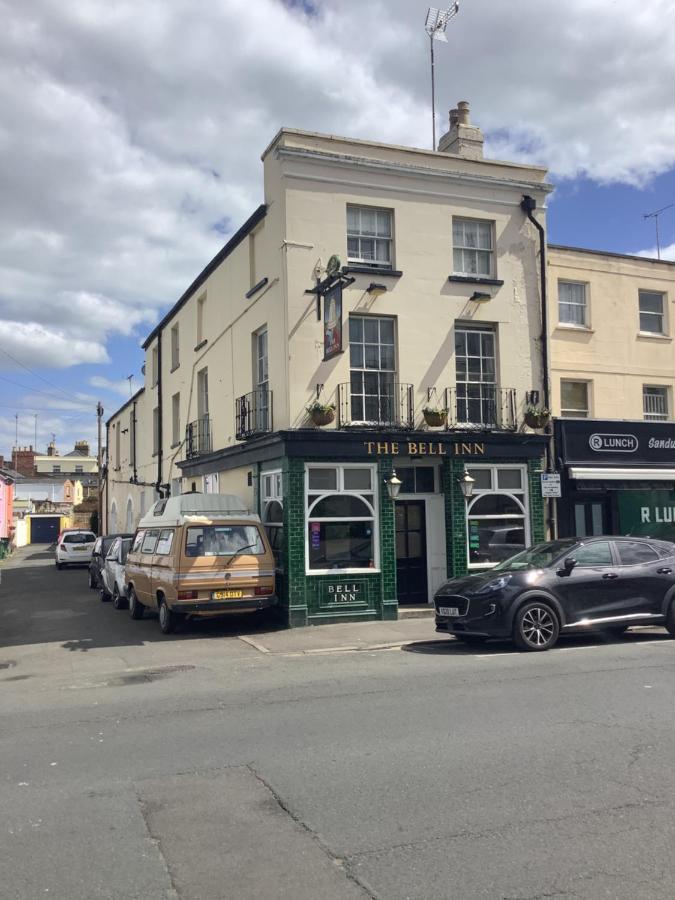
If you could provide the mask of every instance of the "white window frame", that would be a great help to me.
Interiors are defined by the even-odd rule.
[[[453,274],[459,276],[466,277],[491,279],[496,277],[495,250],[495,221],[478,219],[464,216],[452,216],[452,258]],[[467,224],[485,226],[489,237],[489,247],[471,246],[462,242],[456,243],[455,233],[456,225],[463,225]],[[489,264],[487,273],[478,271],[478,253],[488,253]],[[467,270],[465,254],[475,254],[475,271]],[[456,262],[458,252],[461,253],[462,267],[458,269]]]
[[[180,392],[177,392],[172,395],[172,448],[178,446],[181,441],[180,416]]]
[[[265,470],[260,473],[260,515],[262,524],[265,529],[273,528],[283,530],[283,522],[268,522],[267,518],[267,514],[269,507],[272,503],[278,503],[283,510],[284,505],[283,492],[282,469],[274,469],[272,470]]]
[[[337,578],[353,574],[380,574],[380,546],[379,533],[380,523],[378,469],[377,464],[365,463],[318,463],[305,463],[304,482],[304,515],[303,519],[305,550],[305,572],[307,576],[322,575],[331,575]],[[374,517],[366,519],[373,522],[373,567],[326,569],[310,569],[309,560],[309,551],[308,526],[311,519],[311,510],[325,497],[330,495],[353,496],[370,505],[364,496],[367,492],[373,495],[372,511]],[[372,490],[368,492],[348,491],[344,490],[344,471],[350,469],[370,469]],[[309,489],[309,470],[321,468],[337,470],[337,489]],[[357,518],[336,517],[322,520],[336,522],[365,521],[365,519]],[[318,499],[309,507],[309,493],[318,495]]]
[[[151,355],[151,385],[153,388],[157,386],[159,381],[159,349],[157,344],[152,348]]]
[[[666,301],[667,295],[661,291],[638,290],[638,309],[639,317],[638,321],[640,334],[647,335],[667,335],[666,309],[667,307]],[[658,296],[661,298],[661,312],[643,311],[641,307],[641,302],[643,295]],[[660,330],[654,331],[642,328],[642,316],[649,316],[660,320]]]
[[[484,496],[496,494],[507,496],[516,501],[523,511],[523,524],[525,536],[525,547],[529,547],[531,543],[531,537],[529,507],[529,491],[528,470],[526,465],[512,464],[476,464],[468,461],[466,467],[469,471],[478,469],[491,471],[491,482],[493,487],[489,489],[474,488],[473,495],[466,505],[466,516],[465,527],[467,568],[473,570],[488,570],[499,564],[498,562],[470,563],[469,528],[469,522],[471,518],[471,510],[476,500]],[[520,470],[521,476],[522,492],[515,492],[511,489],[499,489],[498,484],[498,474],[499,470]],[[477,518],[513,520],[513,515],[491,515],[472,518]]]
[[[159,441],[159,415],[160,417],[159,407],[154,407],[152,416],[153,426],[153,456],[157,456],[160,450]]]
[[[643,418],[647,421],[668,421],[670,417],[670,399],[668,386],[662,385],[643,385]],[[658,392],[651,395],[663,397],[665,409],[663,413],[652,412],[648,412],[646,406],[646,402],[649,392]]]
[[[589,328],[588,307],[588,283],[566,279],[558,279],[558,323],[564,327]],[[581,288],[583,292],[583,302],[573,299],[563,299],[561,288],[564,286],[569,286],[575,288]],[[562,318],[562,310],[563,306],[567,307],[578,308],[582,309],[582,322]]]
[[[394,267],[394,217],[393,210],[379,207],[372,207],[361,204],[347,204],[347,255],[348,265],[364,267],[377,271],[392,271]],[[389,235],[369,234],[363,232],[361,224],[361,211],[386,214],[389,219]],[[375,259],[369,259],[362,256],[360,252],[357,256],[351,256],[349,252],[349,238],[359,240],[359,250],[361,246],[361,240],[372,240],[374,244]],[[359,212],[359,230],[350,230],[349,221],[349,210]],[[388,245],[389,251],[389,260],[380,259],[377,254],[379,244]],[[376,225],[376,232],[379,231],[379,225]]]
[[[180,364],[180,336],[179,323],[172,325],[171,332],[171,371],[176,370]]]
[[[591,388],[592,382],[582,379],[574,379],[562,378],[560,381],[560,395],[561,417],[566,418],[591,418]],[[562,388],[563,384],[584,384],[586,387],[586,415],[580,415],[581,410],[576,410],[569,408],[563,407],[562,403],[563,397],[563,392]]]
[[[360,421],[378,425],[380,419],[388,417],[380,415],[383,407],[391,410],[389,418],[395,413],[397,402],[396,391],[398,363],[397,332],[398,327],[397,316],[374,316],[358,313],[348,315],[347,328],[350,349],[349,364],[350,380],[349,384],[350,412],[353,421]],[[381,322],[392,322],[393,340],[393,369],[381,368],[382,347],[392,346],[381,341]],[[377,346],[380,360],[380,368],[366,368],[366,345]],[[376,344],[365,339],[366,320],[378,322],[378,336]],[[367,398],[376,397],[380,414],[376,420],[369,420],[366,414]],[[363,341],[351,340],[351,323],[358,319],[362,321]],[[377,375],[378,395],[366,393],[366,375]],[[353,365],[352,345],[363,347],[363,359],[361,366]],[[354,415],[355,398],[360,399],[362,403],[363,419]],[[361,390],[355,392],[352,387],[352,373],[359,373]],[[391,388],[390,395],[387,388]]]

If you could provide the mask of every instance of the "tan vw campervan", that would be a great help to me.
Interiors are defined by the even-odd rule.
[[[233,495],[190,493],[158,501],[140,522],[127,558],[125,575],[130,616],[140,620],[146,608],[157,609],[162,632],[170,633],[183,616],[208,616],[259,610],[276,604],[273,554],[265,531],[258,516],[249,513],[241,499]]]

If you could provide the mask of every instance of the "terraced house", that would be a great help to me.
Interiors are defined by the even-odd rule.
[[[550,190],[543,168],[484,159],[481,130],[470,123],[467,103],[451,112],[449,129],[436,152],[282,128],[263,153],[264,202],[195,280],[145,341],[145,385],[108,423],[107,528],[132,528],[158,494],[195,490],[239,494],[266,522],[277,558],[279,595],[289,626],[357,618],[396,618],[398,604],[426,602],[446,576],[491,565],[544,535],[540,477],[546,439],[522,424],[527,399],[546,400],[541,351],[540,240],[545,237],[545,197]],[[474,493],[464,498],[468,475]]]

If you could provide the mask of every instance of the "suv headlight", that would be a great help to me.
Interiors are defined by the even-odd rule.
[[[487,594],[502,590],[507,586],[513,575],[507,574],[494,579],[483,586],[475,593],[478,595]]]

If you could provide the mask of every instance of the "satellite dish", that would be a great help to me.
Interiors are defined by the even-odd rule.
[[[327,263],[326,270],[327,276],[332,277],[334,276],[339,272],[341,265],[340,257],[334,254],[329,259]]]

